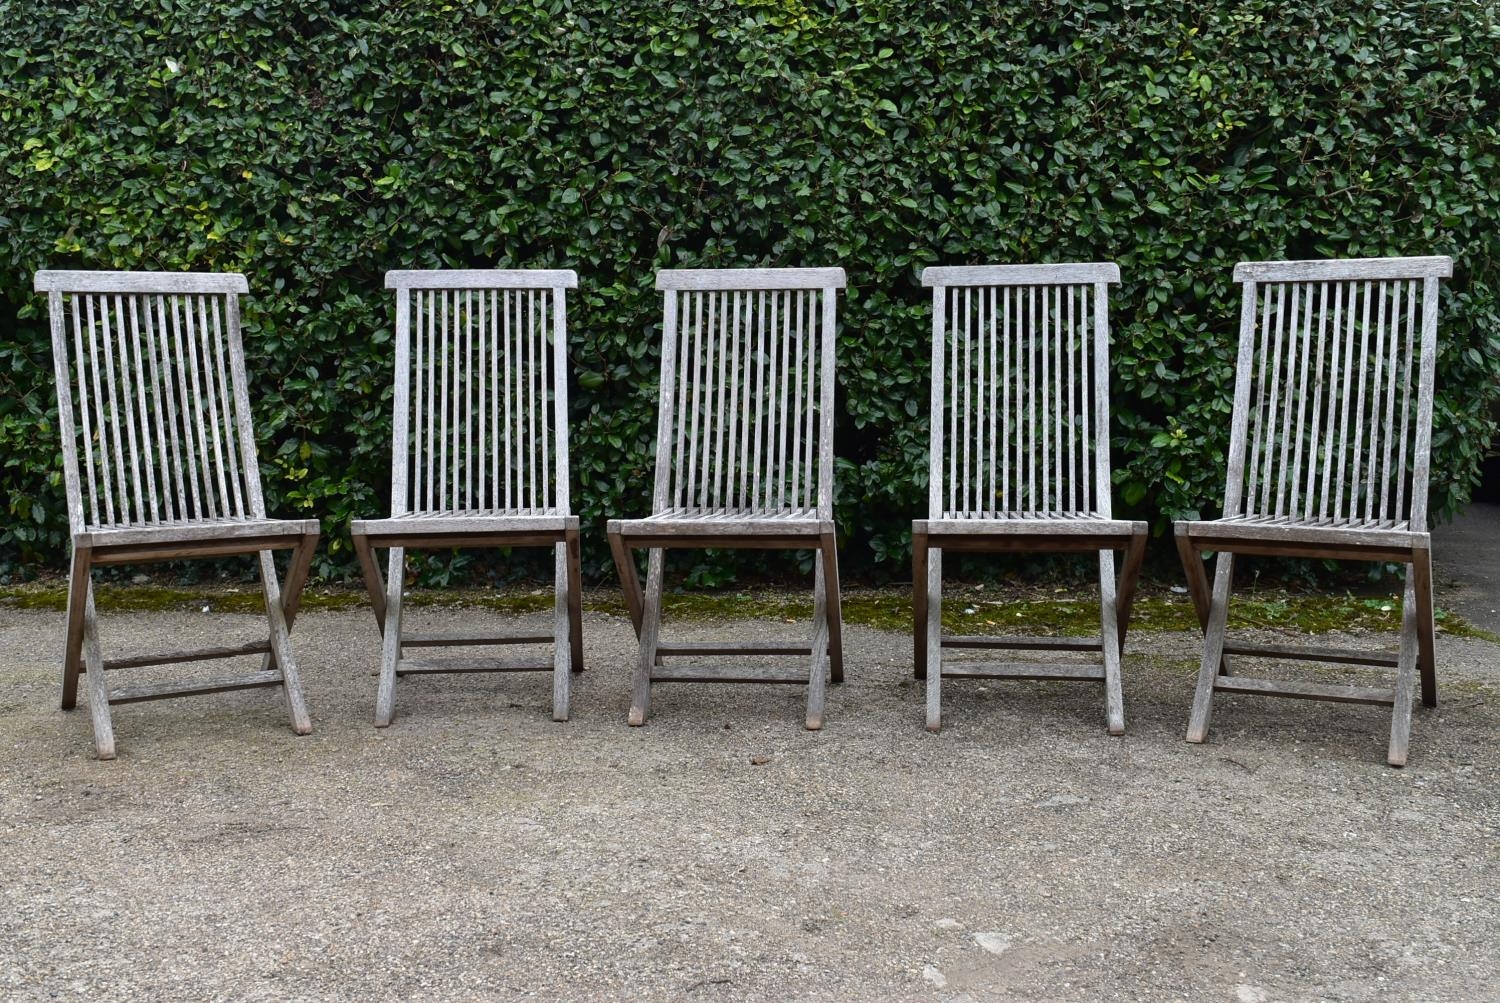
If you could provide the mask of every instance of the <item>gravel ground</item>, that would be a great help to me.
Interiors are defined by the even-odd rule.
[[[848,631],[848,683],[831,689],[826,730],[804,732],[800,687],[660,686],[648,728],[625,726],[633,642],[626,620],[594,613],[585,622],[589,671],[576,682],[573,722],[552,723],[545,676],[459,676],[403,680],[393,728],[371,727],[378,641],[368,612],[306,613],[295,633],[316,733],[293,737],[275,690],[226,694],[116,708],[117,762],[94,761],[86,711],[57,711],[61,614],[0,611],[0,743],[0,999],[243,1000],[1493,1000],[1500,921],[1500,743],[1500,644],[1440,638],[1442,707],[1417,713],[1409,768],[1383,766],[1389,714],[1381,708],[1220,696],[1209,745],[1182,742],[1196,666],[1196,638],[1179,634],[1134,637],[1126,665],[1127,737],[1104,734],[1101,693],[1091,685],[957,682],[945,686],[945,732],[926,735],[907,635],[854,627]],[[118,612],[103,620],[109,651],[253,637],[252,616]],[[415,619],[439,627],[491,614],[422,609]],[[675,637],[721,637],[725,624],[678,623]],[[735,625],[766,636],[800,625]]]

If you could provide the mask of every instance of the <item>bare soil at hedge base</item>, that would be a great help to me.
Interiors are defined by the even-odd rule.
[[[1409,768],[1383,766],[1389,715],[1379,708],[1222,696],[1207,746],[1183,743],[1198,643],[1190,633],[1141,634],[1126,659],[1127,736],[1105,735],[1100,692],[1090,685],[949,683],[941,736],[922,731],[922,687],[911,680],[909,634],[851,627],[847,684],[831,689],[827,729],[804,732],[800,687],[659,686],[649,727],[625,726],[634,645],[626,619],[596,612],[586,618],[588,672],[577,682],[572,722],[550,721],[550,683],[542,676],[421,678],[399,684],[397,724],[383,732],[371,727],[378,639],[367,610],[308,612],[295,633],[317,731],[293,737],[274,692],[252,691],[116,708],[119,761],[93,760],[87,713],[56,710],[62,618],[52,611],[0,611],[0,853],[0,998],[144,1000],[1493,1000],[1500,924],[1500,643],[1440,636],[1442,706],[1417,713]],[[254,636],[254,616],[155,611],[105,616],[112,651]],[[477,610],[421,609],[419,623],[472,626]],[[676,636],[719,637],[730,623],[684,622]],[[768,637],[801,624],[733,624]],[[1363,634],[1326,640],[1360,646],[1379,640]]]

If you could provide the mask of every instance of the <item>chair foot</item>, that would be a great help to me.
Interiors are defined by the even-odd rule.
[[[646,721],[646,716],[643,709],[636,707],[631,707],[628,717],[628,724],[632,727],[639,727],[644,725]]]

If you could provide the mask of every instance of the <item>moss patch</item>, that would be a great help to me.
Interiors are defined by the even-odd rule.
[[[963,588],[950,591],[943,603],[944,630],[964,634],[1011,633],[1030,635],[1085,636],[1098,630],[1098,600],[1086,591],[1059,590],[1049,595],[1027,595]],[[1278,629],[1314,634],[1336,631],[1398,631],[1402,606],[1398,597],[1308,596],[1277,593],[1236,599],[1230,608],[1232,629]],[[252,587],[181,587],[96,584],[96,601],[102,612],[166,610],[257,613],[262,609],[260,592]],[[663,602],[667,618],[698,620],[778,619],[807,620],[813,613],[810,595],[772,590],[750,590],[733,592],[668,593]],[[412,590],[406,599],[410,607],[480,608],[505,613],[536,613],[551,609],[554,599],[550,588],[497,590]],[[911,630],[911,593],[898,589],[860,589],[844,592],[844,622],[893,631]],[[1133,608],[1132,630],[1150,633],[1197,630],[1196,617],[1187,596],[1164,593],[1139,596]],[[67,588],[59,581],[0,588],[0,608],[64,611]],[[361,589],[309,589],[302,597],[303,610],[348,610],[366,607],[369,599]],[[1437,613],[1438,629],[1446,635],[1500,642],[1500,638],[1441,608]],[[622,594],[613,590],[588,590],[583,604],[586,611],[622,616],[627,614]]]

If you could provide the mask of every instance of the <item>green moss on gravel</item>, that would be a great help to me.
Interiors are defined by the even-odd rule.
[[[944,598],[944,630],[969,634],[1002,633],[1084,636],[1098,630],[1098,602],[1092,595],[1060,589],[1049,596],[1020,598],[977,589],[957,589]],[[1399,598],[1275,595],[1238,598],[1231,607],[1231,627],[1291,630],[1311,634],[1339,631],[1398,631],[1402,607]],[[230,613],[255,613],[261,609],[260,591],[252,587],[190,588],[148,585],[96,585],[96,601],[102,611],[203,610]],[[670,593],[663,599],[666,617],[696,620],[765,619],[806,620],[812,612],[810,596],[770,590],[713,593]],[[413,607],[473,607],[508,613],[542,612],[553,607],[551,588],[493,591],[414,590],[406,600]],[[850,590],[842,597],[845,622],[896,632],[911,629],[911,600],[908,591],[888,590]],[[1187,596],[1163,595],[1140,596],[1133,607],[1132,630],[1150,633],[1197,630],[1196,618]],[[63,611],[66,607],[66,587],[55,581],[0,588],[0,608]],[[303,610],[349,610],[367,606],[367,597],[360,589],[309,589],[302,597]],[[1500,636],[1478,628],[1449,611],[1437,611],[1438,628],[1447,635],[1500,642]],[[616,591],[589,590],[583,603],[587,611],[622,616],[627,612],[622,596]]]

